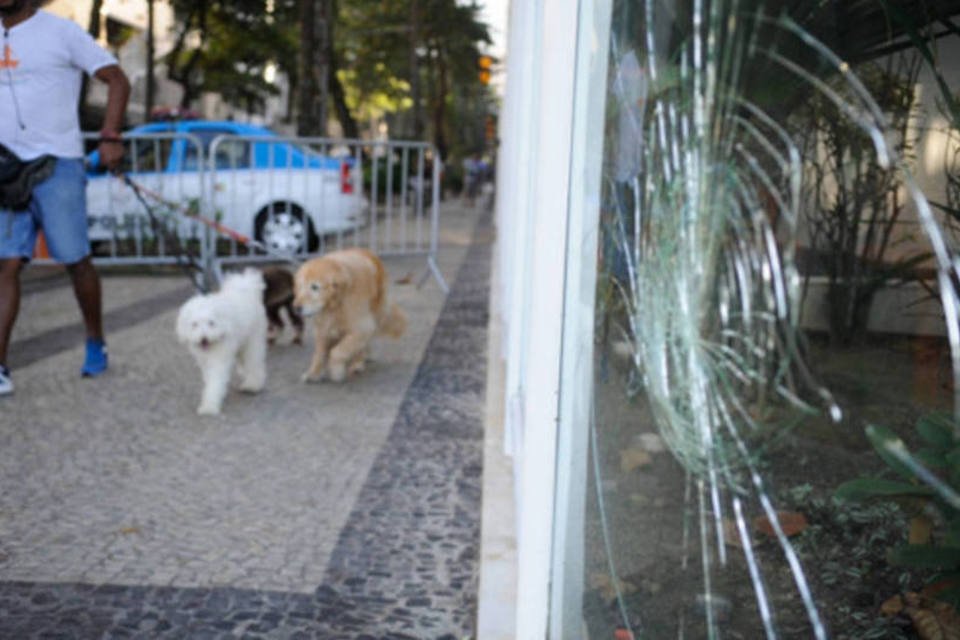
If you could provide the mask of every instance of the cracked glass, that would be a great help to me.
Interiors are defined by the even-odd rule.
[[[960,47],[957,3],[858,2],[807,2],[615,0],[610,34],[596,283],[592,412],[583,536],[582,632],[588,638],[935,638],[960,633],[960,465],[957,220]]]

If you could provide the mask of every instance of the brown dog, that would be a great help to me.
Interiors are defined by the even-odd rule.
[[[287,315],[295,331],[292,343],[301,344],[304,325],[303,319],[294,306],[294,278],[290,271],[284,268],[276,266],[270,266],[262,269],[263,276],[266,287],[263,293],[263,301],[268,319],[268,329],[267,338],[269,343],[273,344],[284,328],[285,324],[280,314],[281,309],[285,309]]]
[[[379,334],[400,338],[406,327],[406,317],[400,307],[387,301],[387,275],[381,260],[368,249],[351,248],[332,252],[304,263],[297,271],[295,278],[295,305],[305,317],[311,318],[315,329],[315,351],[309,368],[302,377],[303,382],[320,381],[326,373],[332,381],[342,381],[346,376],[363,370],[369,344],[373,337]]]

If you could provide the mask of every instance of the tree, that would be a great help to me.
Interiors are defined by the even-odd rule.
[[[331,18],[331,8],[328,0],[299,0],[300,43],[298,61],[298,105],[297,130],[299,135],[325,135],[326,131],[328,84],[330,73],[329,59],[328,55],[330,50],[328,26]]]
[[[876,160],[869,135],[847,117],[824,95],[818,94],[811,97],[794,115],[805,162],[806,206],[803,214],[810,229],[810,262],[807,279],[816,271],[827,277],[827,307],[831,342],[836,346],[847,346],[866,335],[871,306],[878,290],[917,278],[917,267],[930,259],[930,253],[898,247],[914,239],[903,232],[904,196],[898,166],[884,167]],[[916,86],[920,57],[913,55],[890,57],[884,66],[869,62],[858,66],[857,73],[888,119],[890,140],[898,156],[911,160],[915,142],[910,123],[916,112]],[[891,257],[898,248],[904,255]]]
[[[189,107],[203,91],[219,93],[226,102],[247,108],[260,107],[266,97],[277,93],[277,88],[263,77],[268,65],[274,65],[290,77],[296,79],[297,39],[294,29],[296,22],[294,0],[274,0],[269,11],[267,0],[172,0],[178,26],[174,47],[167,57],[168,77],[183,87],[182,107]]]
[[[429,135],[443,155],[447,155],[450,136],[453,95],[468,95],[480,97],[480,91],[468,91],[467,88],[479,88],[475,65],[483,45],[490,42],[488,26],[479,20],[479,8],[475,3],[460,5],[454,0],[355,0],[342,8],[337,46],[344,64],[339,76],[350,85],[348,95],[353,95],[355,111],[364,112],[376,104],[380,109],[392,104],[394,121],[402,119],[398,128],[404,136],[422,140],[426,123],[422,114],[429,114]]]
[[[298,61],[298,76],[300,80],[298,87],[298,132],[302,135],[325,135],[328,116],[328,106],[331,100],[345,138],[359,138],[358,126],[347,104],[346,91],[339,77],[339,58],[335,45],[335,31],[339,13],[339,3],[335,0],[300,0],[300,53]]]
[[[346,90],[340,79],[340,58],[335,47],[334,26],[339,15],[339,4],[336,0],[332,0],[332,18],[328,26],[328,32],[327,45],[328,49],[327,56],[330,71],[328,75],[329,91],[339,121],[345,138],[356,139],[360,137],[357,123],[347,104],[346,95]]]
[[[296,96],[298,132],[311,135],[324,134],[328,112],[336,115],[345,137],[359,138],[358,114],[387,118],[395,130],[422,140],[428,124],[429,136],[445,156],[449,147],[451,119],[472,111],[451,109],[454,94],[484,100],[474,67],[482,46],[490,40],[487,26],[479,20],[479,7],[474,3],[462,6],[452,0],[323,0],[172,0],[178,23],[175,46],[167,58],[169,77],[184,87],[182,106],[189,106],[204,91],[219,92],[226,101],[246,107],[258,105],[276,89],[263,79],[263,70],[272,63],[289,78]],[[429,114],[429,122],[424,122],[423,114]]]
[[[423,37],[427,48],[428,71],[431,105],[433,141],[442,157],[448,157],[448,107],[452,99],[454,85],[478,86],[477,62],[481,55],[480,46],[491,42],[487,26],[478,20],[479,7],[475,4],[460,5],[451,0],[426,0],[429,19],[425,21]]]

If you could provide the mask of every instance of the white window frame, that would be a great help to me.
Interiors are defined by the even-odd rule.
[[[505,447],[514,457],[517,528],[517,576],[516,639],[581,638],[582,557],[583,493],[586,481],[586,424],[583,420],[592,384],[590,361],[603,123],[611,0],[516,0],[511,4],[506,97],[501,119],[497,211],[498,243],[495,286],[501,295],[493,322],[502,322],[506,368]]]
[[[610,32],[613,0],[581,0],[580,7],[570,162],[570,181],[568,201],[562,349],[561,355],[554,532],[551,580],[549,637],[556,640],[585,638],[582,614],[583,605],[586,493],[589,464],[589,426],[591,418],[594,380],[594,344],[598,247]]]

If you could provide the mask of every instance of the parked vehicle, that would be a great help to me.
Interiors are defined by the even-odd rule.
[[[275,252],[315,251],[322,235],[356,229],[366,223],[366,203],[361,193],[360,171],[355,171],[356,160],[346,149],[335,155],[326,147],[315,148],[281,136],[263,127],[227,121],[188,120],[141,125],[127,132],[128,147],[124,170],[139,185],[180,206],[207,206],[213,210],[199,212],[240,233],[254,237]],[[97,152],[88,155],[89,178],[87,195],[91,241],[98,241],[143,236],[151,233],[146,210],[131,188],[99,167]],[[196,226],[178,220],[181,235],[192,234]]]

